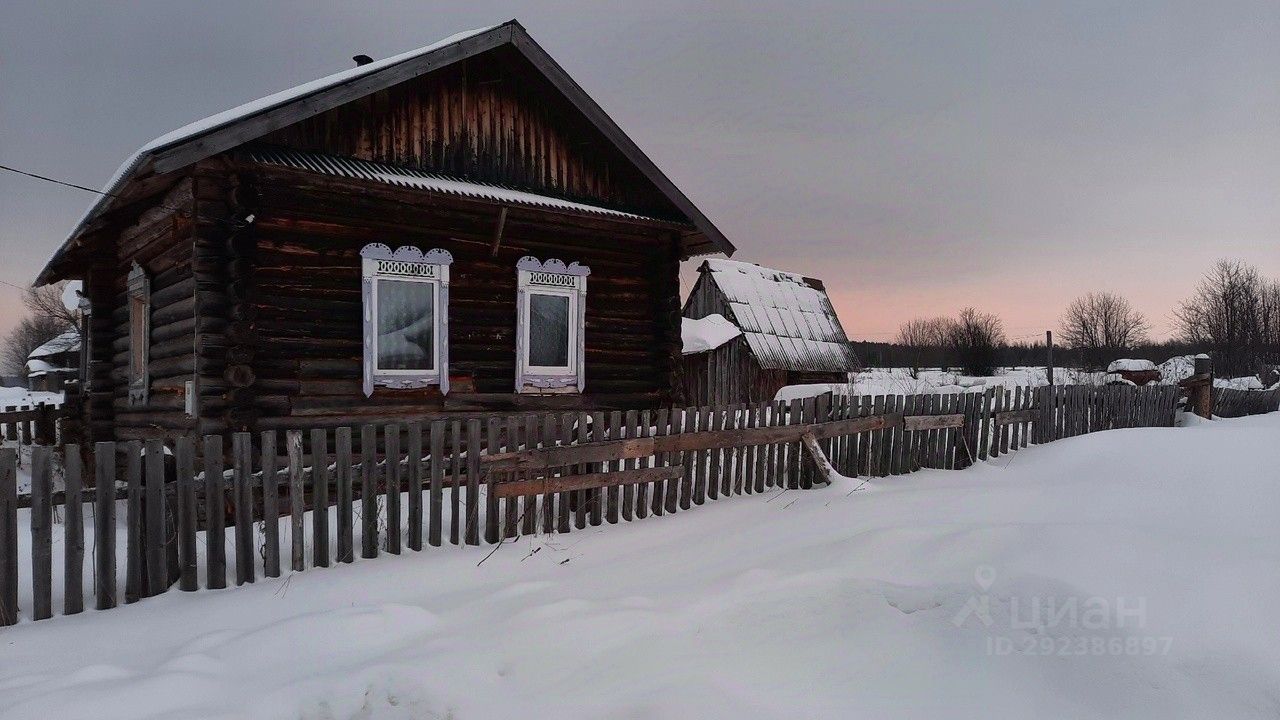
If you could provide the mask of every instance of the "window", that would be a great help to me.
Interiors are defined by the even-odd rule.
[[[577,263],[566,265],[558,259],[549,259],[543,263],[532,257],[524,257],[517,264],[518,284],[517,313],[518,314],[516,392],[551,392],[569,390],[580,392],[584,389],[584,331],[586,280],[590,269]]]
[[[149,279],[142,268],[135,262],[127,278],[128,325],[129,329],[128,402],[130,406],[144,405],[148,402],[149,379],[148,369],[150,317],[150,288]]]
[[[447,318],[450,253],[436,248],[425,253],[415,247],[405,246],[393,251],[383,243],[373,243],[361,249],[364,316],[364,337],[363,388],[366,396],[371,395],[375,386],[398,388],[417,388],[438,384],[443,394],[448,392]]]

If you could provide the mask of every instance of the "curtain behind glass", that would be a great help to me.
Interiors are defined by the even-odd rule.
[[[555,295],[531,294],[529,298],[530,302],[529,321],[529,365],[541,367],[569,367],[569,315],[570,301],[567,296]]]
[[[388,280],[378,280],[377,319],[377,367],[383,370],[434,370],[434,341],[433,332],[434,306],[433,287],[429,283]]]

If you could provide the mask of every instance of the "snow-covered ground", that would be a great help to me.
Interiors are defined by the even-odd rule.
[[[873,368],[854,374],[851,384],[812,384],[787,386],[780,390],[775,399],[785,401],[831,392],[859,395],[980,392],[989,387],[1035,387],[1048,384],[1045,367],[1023,367],[1002,368],[995,376],[971,376],[939,369],[923,369],[914,374],[907,368]],[[1102,385],[1112,381],[1116,377],[1104,372],[1091,372],[1070,368],[1055,368],[1055,383],[1063,385]],[[1175,356],[1155,367],[1162,373],[1161,384],[1175,384],[1193,373],[1192,356]],[[1264,389],[1257,377],[1233,378],[1215,378],[1215,386],[1243,389]],[[1138,365],[1135,360],[1124,364]]]
[[[9,406],[20,407],[28,407],[35,406],[40,403],[53,404],[60,404],[63,400],[63,393],[57,392],[32,391],[25,388],[13,387],[0,387],[0,411]]]
[[[490,548],[444,548],[300,574],[223,591],[174,592],[122,608],[0,629],[0,716],[7,718],[473,718],[1118,717],[1273,718],[1280,714],[1280,649],[1274,599],[1280,595],[1280,525],[1277,521],[1280,413],[1180,427],[1110,431],[1031,448],[961,472],[935,471],[811,491],[733,498],[677,515],[506,545],[482,563]]]

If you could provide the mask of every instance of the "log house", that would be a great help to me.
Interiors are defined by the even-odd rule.
[[[210,117],[156,139],[132,156],[40,274],[38,284],[81,278],[89,305],[83,411],[84,441],[162,438],[531,410],[641,408],[675,401],[681,352],[678,269],[682,259],[734,251],[734,247],[515,20],[455,36],[418,50],[352,68]]]

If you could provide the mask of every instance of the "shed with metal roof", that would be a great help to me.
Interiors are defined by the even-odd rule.
[[[684,306],[683,316],[691,320],[719,314],[737,326],[742,335],[709,350],[683,355],[681,383],[685,401],[697,404],[757,403],[772,400],[779,389],[787,385],[811,383],[844,383],[860,366],[821,280],[749,263],[723,259],[708,259],[699,268],[699,277]]]

